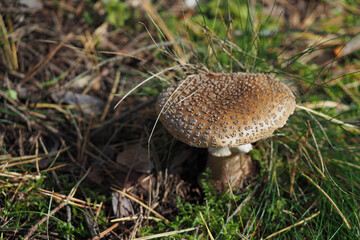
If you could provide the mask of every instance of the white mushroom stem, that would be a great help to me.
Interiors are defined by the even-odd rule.
[[[251,144],[244,144],[246,145],[242,145],[235,147],[233,147],[230,149],[232,153],[246,153],[250,152],[253,148]]]
[[[254,162],[248,154],[245,153],[249,152],[252,148],[252,144],[247,144],[241,146],[229,148],[208,148],[208,154],[207,166],[211,171],[211,178],[214,182],[215,187],[220,191],[224,191],[230,182],[233,188],[238,189],[244,187],[244,181],[254,176],[255,174],[255,166]]]
[[[229,147],[219,148],[208,148],[208,152],[213,156],[218,157],[224,157],[229,156],[233,153],[247,153],[253,149],[253,148],[251,144],[244,144],[246,145],[242,145],[230,148]]]
[[[219,157],[223,157],[230,156],[232,153],[230,149],[231,148],[225,147],[223,148],[208,148],[208,153],[212,155],[212,156]]]

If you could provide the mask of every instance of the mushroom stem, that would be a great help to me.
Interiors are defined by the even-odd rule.
[[[211,171],[211,177],[213,184],[217,190],[222,192],[226,190],[230,182],[233,189],[242,189],[246,185],[246,181],[256,176],[256,167],[255,162],[250,155],[246,154],[249,148],[246,144],[245,151],[240,152],[242,148],[237,148],[235,149],[231,148],[232,152],[230,156],[218,156],[214,155],[210,150],[208,154],[207,166]]]

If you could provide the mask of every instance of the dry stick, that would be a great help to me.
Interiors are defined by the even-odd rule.
[[[21,83],[22,84],[26,83],[27,82],[40,70],[52,59],[55,55],[65,44],[73,35],[72,33],[67,34],[65,37],[54,50],[53,50],[42,60],[37,63],[30,71],[25,78]]]
[[[50,216],[53,215],[66,205],[66,202],[62,202],[59,206],[54,209],[48,214],[43,218],[35,225],[30,229],[24,239],[25,240],[29,240],[32,235],[38,230],[39,226],[49,219]]]
[[[301,172],[301,174],[305,177],[320,191],[330,202],[334,207],[341,217],[348,228],[349,229],[351,230],[352,229],[351,226],[345,217],[337,206],[336,204],[322,188],[317,184],[308,176],[305,174]]]
[[[163,220],[167,223],[170,223],[169,220],[168,220],[160,214],[151,208],[141,201],[135,197],[129,194],[128,194],[125,192],[111,187],[112,190],[115,191],[136,202],[142,206],[147,209],[154,214]]]
[[[309,217],[294,224],[278,231],[266,237],[264,240],[269,239],[281,233],[291,229],[304,223],[307,221],[308,221],[314,218],[321,213],[320,212],[319,210],[318,212]]]

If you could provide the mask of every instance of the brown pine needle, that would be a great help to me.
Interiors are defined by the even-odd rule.
[[[305,177],[320,191],[330,202],[334,207],[341,217],[348,228],[349,229],[351,230],[352,229],[349,223],[345,217],[337,206],[336,204],[323,189],[310,178],[310,177],[303,173],[300,173]]]
[[[1,155],[0,158],[0,163],[4,163],[0,165],[0,169],[3,170],[3,169],[18,165],[29,163],[42,160],[42,159],[55,156],[57,157],[62,153],[70,149],[70,147],[66,147],[57,151],[51,152],[48,154],[28,155],[27,156],[13,157],[10,155]]]
[[[95,237],[91,239],[94,240],[98,240],[104,237],[109,233],[115,229],[120,223],[116,223],[114,224],[110,227],[104,231],[99,234],[100,235]]]
[[[40,188],[39,190],[41,194],[48,196],[49,196],[58,200],[65,201],[63,202],[67,201],[68,204],[76,206],[82,208],[101,208],[101,204],[95,204],[84,201],[73,197],[70,197],[66,195],[57,193],[43,189]]]
[[[26,174],[15,172],[11,172],[6,170],[2,172],[0,172],[0,177],[2,177],[11,178],[15,180],[19,180],[20,179],[24,181],[29,180],[39,180],[41,176],[40,175],[36,175]],[[44,178],[46,177],[44,176],[43,176]]]
[[[211,240],[214,240],[214,238],[211,233],[209,228],[208,227],[206,222],[201,212],[199,212],[200,215],[202,220],[203,220],[204,223],[208,233]]]
[[[281,233],[289,230],[306,222],[314,218],[320,214],[320,211],[317,212],[311,216],[292,225],[282,229],[266,237],[264,240],[269,239]]]

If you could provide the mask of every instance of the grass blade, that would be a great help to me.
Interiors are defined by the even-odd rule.
[[[324,190],[310,178],[310,177],[303,173],[300,173],[309,180],[323,195],[329,200],[341,217],[348,228],[349,229],[351,230],[352,229],[349,223],[346,218],[337,206],[336,204]]]

